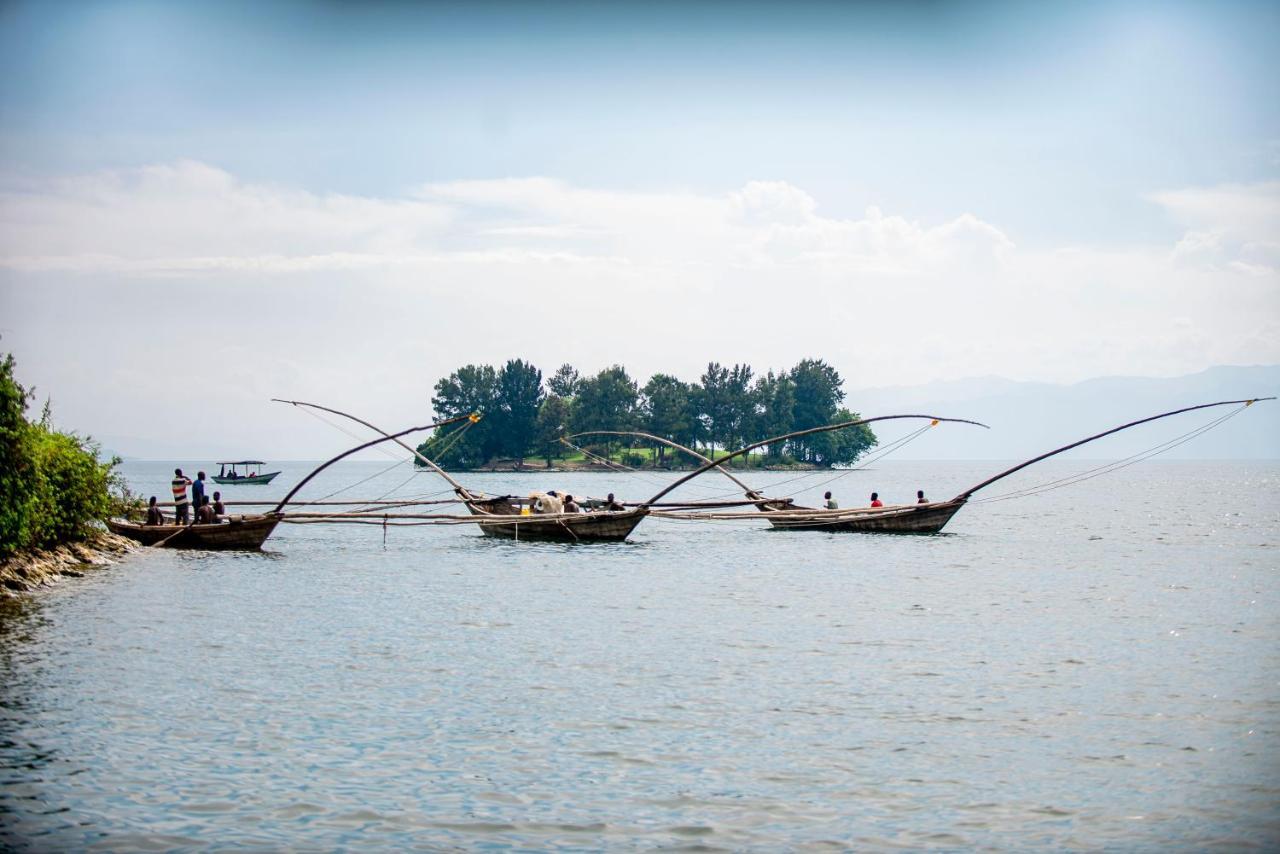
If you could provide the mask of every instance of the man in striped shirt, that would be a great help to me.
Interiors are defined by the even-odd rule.
[[[183,475],[181,468],[176,468],[174,478],[171,483],[173,499],[175,506],[175,524],[186,524],[190,522],[187,492],[187,486],[191,485],[192,481]]]

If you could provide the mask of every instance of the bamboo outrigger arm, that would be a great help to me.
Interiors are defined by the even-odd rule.
[[[585,436],[598,435],[632,436],[662,443],[681,451],[705,463],[713,463],[718,470],[742,489],[748,498],[755,500],[763,500],[765,496],[752,488],[712,459],[691,448],[687,447],[672,440],[648,433],[639,431],[602,431],[585,431],[568,436],[569,439]]]
[[[710,462],[670,484],[640,506],[649,506],[684,483],[732,459],[746,454],[753,450],[778,442],[809,435],[853,427],[880,421],[906,419],[926,419],[936,422],[966,423],[987,428],[987,425],[972,420],[949,418],[931,415],[905,414],[899,415],[879,416],[806,429],[763,440],[746,446],[729,454],[717,461]]]
[[[956,496],[955,501],[967,500],[974,493],[1016,472],[1033,464],[1088,443],[1138,425],[1192,411],[1227,405],[1242,404],[1247,407],[1260,400],[1274,400],[1274,397],[1260,397],[1251,399],[1223,401],[1186,407],[1137,420],[1118,426],[1037,456],[1001,472],[979,483]]]
[[[459,496],[468,501],[476,500],[474,496],[461,484],[455,480],[439,466],[416,449],[398,439],[405,433],[392,435],[373,424],[350,414],[314,403],[273,398],[272,401],[317,409],[347,418],[381,434],[386,439],[392,440],[411,453],[421,462],[433,470],[448,482]],[[471,413],[432,425],[433,427],[444,426],[466,420],[477,422],[482,416],[478,413]]]
[[[459,416],[459,417],[428,425],[409,428],[394,434],[385,434],[380,438],[369,441],[348,450],[321,464],[300,481],[274,508],[270,513],[280,513],[282,509],[299,490],[319,473],[331,465],[355,453],[386,441],[396,441],[403,445],[398,438],[412,433],[432,429],[461,421],[470,416]]]

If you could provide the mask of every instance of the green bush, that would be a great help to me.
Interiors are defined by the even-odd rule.
[[[115,510],[111,489],[117,482],[112,470],[119,461],[100,462],[96,444],[72,434],[57,432],[50,425],[47,409],[40,423],[27,420],[25,413],[31,394],[15,380],[13,356],[7,355],[0,364],[0,556],[31,548],[46,548],[86,538],[95,521],[108,517]]]

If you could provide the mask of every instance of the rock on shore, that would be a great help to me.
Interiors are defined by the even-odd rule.
[[[81,577],[87,569],[99,568],[111,565],[122,555],[139,548],[137,544],[123,537],[101,530],[87,541],[64,545],[48,551],[40,550],[14,555],[0,563],[0,597],[15,597],[38,587],[56,583],[63,576]]]

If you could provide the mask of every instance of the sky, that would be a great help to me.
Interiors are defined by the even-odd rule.
[[[642,381],[657,370],[694,380],[711,360],[780,369],[812,356],[835,364],[851,390],[978,377],[1068,383],[1103,376],[1175,376],[1219,365],[1280,364],[1280,5],[1273,3],[397,3],[71,2],[0,2],[0,350],[15,353],[20,378],[51,399],[56,422],[142,457],[178,453],[313,458],[341,450],[341,436],[269,398],[312,399],[400,427],[423,420],[435,381],[461,365],[527,358],[549,373],[566,361],[589,373],[620,362]]]

